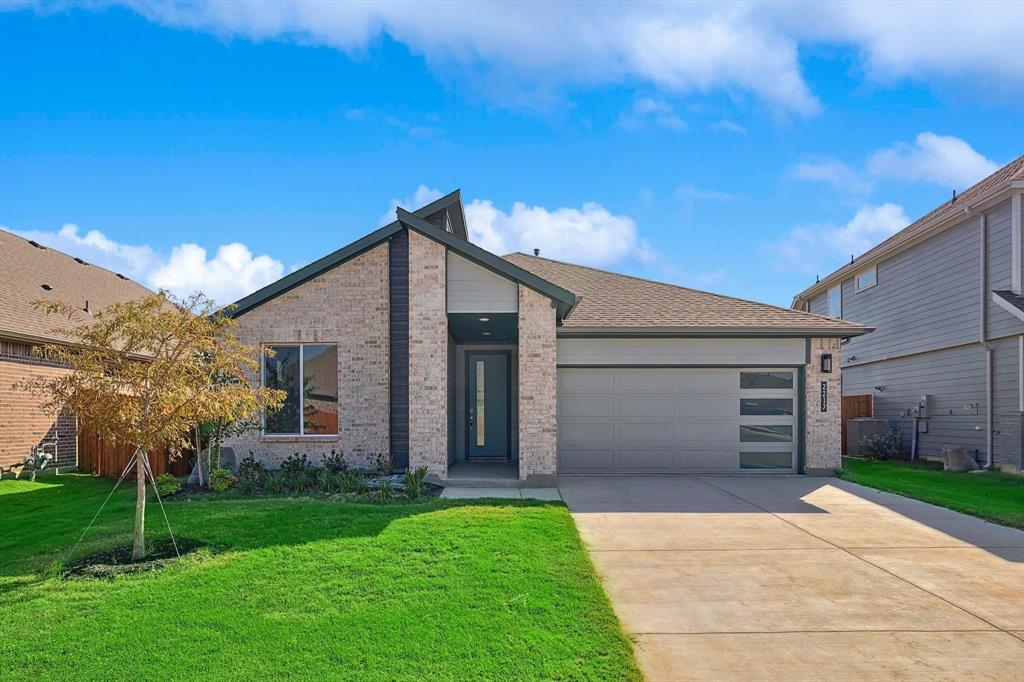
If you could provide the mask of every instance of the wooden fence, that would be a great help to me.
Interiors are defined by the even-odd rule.
[[[80,426],[77,439],[78,447],[78,470],[110,478],[119,477],[133,454],[134,446],[130,444],[111,445],[98,436],[94,430],[85,426]],[[191,472],[190,453],[184,452],[171,462],[165,449],[158,452],[150,452],[149,457],[154,477],[168,472],[176,476],[185,476]],[[125,477],[129,479],[135,479],[135,466]]]
[[[852,396],[843,396],[841,403],[841,426],[842,454],[847,456],[847,424],[848,420],[860,417],[873,417],[873,395],[854,395]]]

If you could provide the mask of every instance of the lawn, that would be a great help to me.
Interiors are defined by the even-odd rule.
[[[992,471],[978,474],[944,472],[941,463],[921,461],[879,461],[844,457],[841,477],[853,482],[910,497],[1009,526],[1024,529],[1024,477]]]
[[[489,680],[512,679],[597,680],[640,679],[631,651],[597,579],[566,508],[560,504],[497,501],[475,503],[435,500],[421,503],[376,505],[313,499],[258,499],[182,500],[167,503],[167,513],[177,535],[218,546],[216,554],[199,553],[163,570],[106,580],[61,579],[55,570],[111,488],[112,482],[85,476],[63,476],[36,481],[0,481],[0,679],[235,679],[320,678],[374,680]],[[121,490],[115,495],[76,554],[83,555],[129,541],[134,490]],[[166,537],[158,510],[152,506],[147,517],[151,538]]]

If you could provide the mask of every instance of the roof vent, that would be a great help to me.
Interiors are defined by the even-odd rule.
[[[74,259],[77,263],[85,265],[89,264],[88,263],[82,259],[78,257],[74,257]]]
[[[44,249],[47,248],[43,246],[37,242],[33,240],[29,240],[29,244],[37,248],[46,250]]]
[[[533,250],[533,254],[535,257],[539,256],[540,250],[539,248],[534,248]]]
[[[124,280],[128,280],[129,278],[120,273],[116,273],[116,276],[121,279]]]
[[[45,291],[50,291],[54,288],[49,284],[44,283],[40,285],[42,289],[47,290]]]
[[[83,309],[85,313],[90,314],[92,313],[89,302],[89,300],[85,300],[85,305]]]

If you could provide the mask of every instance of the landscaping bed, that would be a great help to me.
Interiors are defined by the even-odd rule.
[[[200,549],[151,572],[120,574],[106,580],[66,579],[60,575],[69,551],[113,485],[109,480],[76,475],[0,483],[0,661],[0,676],[7,680],[132,678],[141,679],[329,679],[378,680],[411,679],[462,680],[479,679],[640,680],[630,649],[597,579],[567,509],[559,503],[425,499],[394,504],[340,503],[321,496],[190,497],[168,500],[164,505],[175,534],[217,550]],[[74,555],[93,555],[130,543],[135,490],[121,486]],[[149,542],[158,548],[167,537],[158,508],[152,504],[147,521]]]
[[[843,468],[839,475],[846,480],[931,503],[1012,527],[1024,529],[1024,477],[995,471],[972,473],[945,472],[941,463],[924,461],[882,461],[847,457],[843,459]]]

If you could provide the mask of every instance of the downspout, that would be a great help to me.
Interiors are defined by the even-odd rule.
[[[979,342],[985,353],[985,383],[986,435],[985,439],[986,457],[985,469],[991,469],[993,465],[993,422],[992,349],[987,340],[987,221],[985,213],[980,213],[979,218],[980,272],[980,289]],[[969,214],[971,209],[965,209]]]

